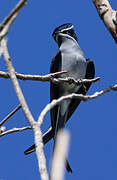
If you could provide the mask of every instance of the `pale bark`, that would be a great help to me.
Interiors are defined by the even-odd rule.
[[[111,34],[117,44],[117,11],[116,11],[113,9],[112,9],[110,4],[108,0],[93,0],[93,2],[95,6],[100,17],[103,21],[108,30]]]

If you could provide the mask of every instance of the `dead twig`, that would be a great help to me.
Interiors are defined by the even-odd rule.
[[[54,107],[57,105],[58,105],[63,101],[69,99],[74,99],[72,98],[77,99],[79,99],[85,101],[91,100],[103,95],[106,93],[110,92],[111,91],[117,91],[117,84],[113,86],[110,86],[107,88],[98,92],[95,92],[95,93],[91,95],[87,95],[86,97],[86,95],[78,94],[73,93],[69,95],[63,96],[56,100],[55,98],[50,104],[46,105],[46,106],[41,113],[38,120],[39,124],[40,126],[40,124],[42,125],[43,120],[45,116],[48,112],[49,111]]]
[[[21,105],[19,105],[11,112],[0,122],[0,126],[1,126],[13,115],[21,108]]]
[[[2,40],[2,39],[8,32],[11,25],[17,16],[22,7],[26,4],[27,0],[21,0],[16,6],[10,13],[3,21],[0,26],[0,40]]]
[[[27,127],[18,128],[14,128],[0,133],[0,137],[13,133],[18,132],[23,132],[21,131],[32,129],[31,126],[27,126]]]
[[[94,83],[100,80],[100,77],[98,77],[91,79],[83,79],[75,80],[75,79],[71,77],[66,77],[68,78],[55,78],[51,80],[52,82],[57,84],[66,83],[72,84],[72,83],[78,86],[79,85],[90,83]]]
[[[89,83],[94,83],[100,80],[100,77],[97,77],[93,79],[85,79],[75,80],[75,79],[70,77],[64,78],[59,78],[56,76],[61,75],[68,72],[64,71],[61,71],[61,72],[52,73],[47,75],[42,76],[38,75],[30,75],[22,74],[15,72],[16,77],[21,80],[25,80],[40,81],[49,81],[56,84],[67,83],[71,84],[72,83],[78,85]],[[0,72],[0,78],[6,78],[6,79],[10,78],[9,73],[8,73],[1,71]]]
[[[58,75],[61,75],[68,72],[64,71],[61,71],[61,72],[52,73],[47,75],[42,76],[38,75],[33,75],[23,74],[15,72],[15,74],[17,78],[17,79],[24,80],[40,81],[54,81]],[[6,79],[10,78],[10,77],[9,73],[1,71],[0,72],[0,78],[6,78]]]

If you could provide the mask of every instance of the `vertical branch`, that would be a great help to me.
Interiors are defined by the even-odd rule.
[[[34,121],[33,117],[29,109],[24,97],[21,89],[18,82],[16,77],[14,68],[13,68],[12,64],[8,51],[6,41],[4,38],[1,42],[3,49],[4,50],[3,53],[4,58],[8,72],[9,74],[14,88],[17,96],[19,100],[25,115],[29,122],[32,127],[34,123]]]
[[[110,5],[108,0],[93,0],[93,2],[101,19],[102,19],[109,32],[110,32],[116,43],[117,43],[117,11],[113,10],[111,7],[111,5]]]
[[[36,154],[38,161],[39,170],[41,175],[41,179],[44,180],[49,180],[48,174],[46,166],[46,159],[44,153],[44,147],[42,137],[42,133],[40,127],[40,125],[39,127],[37,122],[34,128],[35,129],[34,132],[35,141],[36,149]]]
[[[27,0],[20,0],[18,4],[16,6],[6,18],[5,18],[0,27],[0,38],[1,54],[3,53],[4,58],[7,68],[8,72],[12,82],[14,88],[17,96],[20,102],[21,106],[28,121],[33,129],[36,143],[35,141],[35,143],[38,150],[40,147],[40,150],[38,154],[37,150],[36,152],[38,161],[38,163],[40,174],[42,180],[48,180],[48,175],[46,165],[46,161],[43,162],[45,163],[41,163],[42,157],[45,158],[43,148],[42,135],[40,127],[39,128],[37,121],[36,123],[29,109],[24,97],[21,89],[19,85],[18,81],[16,77],[15,71],[13,66],[8,52],[6,40],[2,38],[7,34],[12,23],[14,21],[22,7],[26,4]],[[39,138],[39,142],[37,141]]]
[[[42,135],[41,131],[40,126],[39,127],[37,121],[36,123],[30,111],[23,95],[22,91],[20,87],[17,79],[15,73],[15,71],[12,64],[8,51],[6,41],[4,38],[1,42],[3,49],[4,50],[3,53],[4,58],[7,68],[9,74],[14,88],[17,96],[19,100],[25,115],[29,123],[33,129],[35,138],[35,141],[37,149],[40,149],[39,154],[37,150],[36,151],[38,162],[39,169],[41,178],[43,180],[48,180],[48,175],[46,166],[46,162],[45,160],[43,164],[42,161],[42,157],[45,158],[43,148]],[[38,141],[39,139],[39,143]]]

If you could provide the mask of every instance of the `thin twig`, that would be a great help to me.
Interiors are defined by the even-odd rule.
[[[3,21],[0,26],[0,39],[1,41],[3,37],[8,33],[10,26],[13,22],[17,16],[22,7],[26,4],[27,0],[21,0],[16,6],[10,13]]]
[[[0,122],[0,126],[1,126],[13,115],[21,108],[21,105],[19,105],[11,112]]]
[[[40,81],[52,81],[52,79],[57,79],[55,78],[59,75],[61,75],[68,72],[64,71],[61,71],[61,72],[52,73],[47,75],[42,76],[38,75],[35,75],[23,74],[15,72],[16,77],[21,80],[25,80]],[[6,78],[6,79],[10,78],[9,73],[1,71],[0,72],[0,78]]]
[[[50,104],[46,105],[46,106],[41,113],[38,119],[39,125],[41,124],[42,125],[43,120],[45,116],[48,112],[49,111],[54,107],[57,105],[58,105],[63,101],[69,99],[79,99],[85,101],[91,100],[103,95],[106,93],[110,92],[111,91],[117,91],[117,84],[113,86],[110,86],[107,88],[98,92],[96,92],[92,95],[89,95],[85,96],[87,95],[77,94],[73,93],[69,95],[63,96],[56,100],[55,98]]]
[[[0,132],[0,137],[10,134],[16,132],[23,132],[21,131],[32,129],[31,126],[27,126],[27,127],[18,128],[14,128],[1,133]]]
[[[53,83],[59,84],[60,82],[60,84],[63,83],[67,83],[72,84],[72,83],[78,86],[79,85],[90,83],[94,83],[100,80],[100,77],[98,77],[91,79],[85,79],[75,80],[75,79],[71,77],[66,77],[68,78],[55,78],[51,80]]]

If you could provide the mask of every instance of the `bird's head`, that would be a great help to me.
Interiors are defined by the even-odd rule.
[[[62,43],[66,38],[78,41],[78,40],[73,28],[74,28],[73,24],[69,23],[65,24],[64,24],[56,28],[53,32],[52,36],[59,46],[62,44]]]

